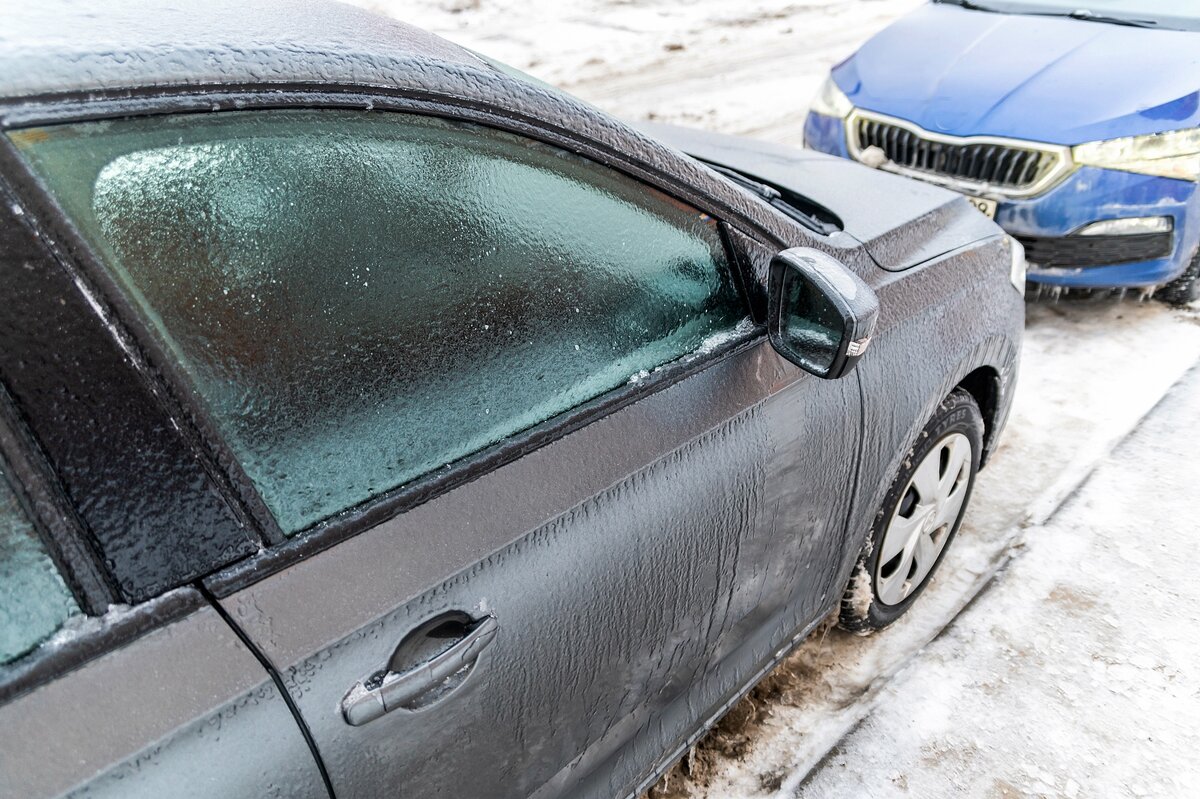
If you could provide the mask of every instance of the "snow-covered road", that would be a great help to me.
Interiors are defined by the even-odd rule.
[[[1128,444],[1117,446],[1200,358],[1200,310],[1174,311],[1150,302],[1065,302],[1030,306],[1019,396],[1002,448],[980,479],[967,521],[934,582],[908,616],[881,635],[862,639],[830,629],[815,634],[753,692],[651,794],[657,797],[870,796],[1048,796],[1176,795],[1173,776],[1195,783],[1196,767],[1173,762],[1199,742],[1182,713],[1195,715],[1200,642],[1189,628],[1196,588],[1181,563],[1196,528],[1194,494],[1200,448],[1186,421],[1196,415],[1200,379],[1192,376]],[[806,105],[830,66],[921,0],[355,0],[516,66],[629,120],[653,119],[798,144]],[[1078,497],[1062,504],[1116,448],[1116,452]]]
[[[628,120],[657,120],[799,144],[806,107],[831,66],[896,17],[920,5],[919,0],[551,0],[351,0],[356,4],[395,16],[523,70]]]
[[[1195,625],[1200,594],[1194,557],[1200,514],[1200,427],[1200,369],[1193,369],[1051,520],[1026,530],[1024,551],[964,613],[882,690],[875,708],[798,787],[795,795],[807,798],[944,796],[1193,797],[1200,780],[1200,661],[1200,629]]]

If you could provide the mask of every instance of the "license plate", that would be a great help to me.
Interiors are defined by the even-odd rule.
[[[996,201],[988,199],[966,195],[966,199],[978,210],[990,219],[994,219],[997,211],[997,205]]]

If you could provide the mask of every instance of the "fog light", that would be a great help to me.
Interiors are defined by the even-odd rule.
[[[1115,236],[1170,232],[1173,228],[1173,218],[1169,216],[1155,216],[1151,217],[1142,217],[1111,219],[1091,223],[1076,232],[1075,235],[1088,236]]]

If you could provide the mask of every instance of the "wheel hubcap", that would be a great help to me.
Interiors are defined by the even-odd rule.
[[[938,442],[921,461],[905,489],[884,534],[874,576],[875,593],[881,603],[891,606],[900,603],[923,583],[932,570],[962,512],[971,470],[972,452],[969,439],[961,433],[953,433]]]

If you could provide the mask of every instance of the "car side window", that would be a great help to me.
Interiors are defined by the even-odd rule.
[[[287,110],[128,119],[18,131],[14,140],[178,360],[284,531],[291,534],[579,405],[689,352],[737,323],[746,314],[713,218],[611,169],[557,148],[489,128],[400,113],[329,110]]]
[[[32,520],[27,514],[9,482],[11,473],[7,465],[0,461],[0,664],[8,663],[27,653],[58,630],[69,618],[80,612],[78,606],[39,537]]]

